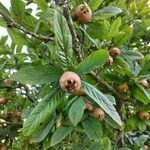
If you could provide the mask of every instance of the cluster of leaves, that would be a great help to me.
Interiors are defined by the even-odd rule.
[[[0,135],[1,145],[6,145],[13,149],[70,149],[105,149],[109,150],[114,149],[140,149],[145,145],[150,146],[149,130],[150,124],[150,120],[141,120],[137,114],[141,111],[150,112],[150,90],[145,88],[140,85],[140,80],[143,79],[150,81],[150,47],[148,41],[150,37],[150,9],[148,5],[148,0],[141,0],[129,2],[126,0],[115,0],[111,1],[95,0],[75,0],[69,3],[71,10],[71,25],[77,34],[77,37],[72,36],[72,32],[63,12],[64,5],[58,1],[33,0],[11,0],[11,7],[9,11],[0,2],[0,11],[8,17],[0,16],[0,26],[6,28],[11,39],[11,44],[7,44],[8,37],[1,37],[0,42],[0,97],[7,97],[8,101],[7,105],[0,105]],[[80,96],[62,91],[59,85],[59,78],[67,70],[75,72],[79,75],[82,81],[82,89],[86,95]],[[78,23],[74,16],[74,10],[77,5],[86,2],[93,12],[91,21],[85,24]],[[86,101],[90,101],[96,107],[102,108],[106,112],[105,121],[101,122],[94,118],[89,111],[85,110],[85,105]],[[121,55],[113,60],[113,64],[109,65],[107,62],[109,55],[109,47],[117,47],[121,49]],[[118,86],[123,83],[127,83],[130,89],[125,93],[117,93]],[[74,44],[75,39],[72,38],[78,38],[83,61],[79,60],[78,52]],[[28,6],[32,3],[37,4],[37,13],[33,14],[31,9]],[[4,80],[10,78],[13,82],[10,84]],[[21,118],[18,118],[18,112],[22,112]],[[45,37],[52,37],[52,40],[46,40]],[[92,76],[91,71],[95,73],[95,78]],[[19,26],[14,25],[16,22]]]

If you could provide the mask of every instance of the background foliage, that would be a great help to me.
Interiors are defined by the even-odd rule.
[[[82,149],[101,150],[131,150],[129,149],[137,150],[150,148],[150,120],[141,120],[138,113],[142,111],[150,112],[150,89],[141,86],[140,81],[145,78],[150,83],[150,7],[147,0],[135,0],[131,1],[127,0],[76,0],[72,1],[46,0],[11,0],[11,7],[8,11],[2,3],[0,3],[0,26],[6,28],[12,41],[8,46],[7,42],[8,36],[0,37],[0,97],[7,99],[7,104],[0,104],[0,146],[4,145],[13,150],[66,149],[78,150]],[[80,75],[82,82],[82,88],[85,93],[84,97],[74,94],[69,94],[61,90],[58,82],[61,75],[67,70],[76,72]],[[80,24],[76,19],[74,15],[75,6],[84,2],[88,4],[93,13],[91,21],[85,24]],[[101,122],[92,115],[88,110],[85,110],[85,102],[90,101],[94,107],[101,107],[105,112],[105,119]],[[121,51],[121,55],[113,60],[113,65],[108,63],[109,54],[108,49],[111,47],[118,47]],[[125,93],[119,92],[118,86],[123,83],[128,83],[129,90]],[[35,3],[38,7],[35,15],[32,14],[32,10],[26,7],[31,3]]]

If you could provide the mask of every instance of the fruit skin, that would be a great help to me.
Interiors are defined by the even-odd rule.
[[[0,150],[8,150],[6,146],[2,146],[1,148],[0,146]]]
[[[149,88],[150,86],[147,80],[146,79],[142,79],[140,82],[141,85],[145,88]]]
[[[100,108],[95,108],[92,114],[93,114],[93,116],[97,119],[101,121],[103,121],[105,117],[105,112]]]
[[[74,72],[68,71],[63,74],[62,75],[59,80],[59,83],[62,90],[68,92],[68,93],[72,93],[75,92],[75,93],[79,91],[80,91],[81,85],[81,80],[79,76]]]
[[[113,47],[109,49],[109,55],[114,58],[115,58],[121,54],[121,50],[119,48]]]
[[[21,118],[22,113],[18,111],[19,112],[15,112],[17,113],[15,114],[17,118]]]
[[[7,104],[8,100],[8,99],[4,97],[0,97],[0,104]]]
[[[85,104],[85,109],[86,109],[92,112],[94,109],[94,108],[91,102],[89,101],[88,100]]]
[[[89,6],[88,6],[84,4],[82,4],[78,5],[75,9],[75,15],[77,19],[80,23],[86,23],[90,21],[92,17],[92,12]]]
[[[140,113],[139,111],[139,118],[142,120],[149,120],[150,118],[150,114],[149,113],[145,111],[141,111]]]
[[[122,93],[126,93],[129,89],[128,85],[126,84],[128,83],[123,83],[119,85],[118,88],[119,92]]]
[[[10,79],[5,79],[3,82],[5,86],[10,87],[14,84],[14,81]]]
[[[109,55],[107,62],[110,66],[111,65],[113,64],[113,57],[112,57]]]

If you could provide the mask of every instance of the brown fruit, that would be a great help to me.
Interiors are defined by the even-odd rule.
[[[17,113],[16,111],[16,116],[17,118],[21,118],[22,113],[18,111]]]
[[[34,144],[34,140],[33,139],[29,139],[28,142],[30,145]]]
[[[107,61],[109,65],[112,65],[113,61],[113,57],[111,57],[110,54]]]
[[[82,4],[78,5],[75,9],[75,15],[77,19],[80,23],[86,23],[90,21],[92,17],[92,12],[89,6],[85,4]]]
[[[14,81],[10,79],[6,79],[2,82],[6,85],[4,86],[11,87],[13,85]]]
[[[147,80],[143,79],[140,81],[140,84],[145,88],[149,88],[150,86]]]
[[[105,112],[100,108],[95,108],[93,112],[93,116],[96,118],[101,121],[104,120],[105,116]]]
[[[139,111],[139,118],[142,120],[149,120],[150,118],[150,114],[149,113],[145,111],[141,111],[140,113]]]
[[[109,55],[114,58],[120,55],[121,54],[121,50],[119,48],[113,47],[114,48],[110,48],[109,51]]]
[[[0,150],[8,150],[6,146],[2,146],[1,148],[0,146]]]
[[[8,99],[4,97],[0,97],[0,104],[7,104],[8,100]]]
[[[79,76],[77,76],[79,75],[75,73],[70,71],[65,72],[60,78],[59,81],[60,86],[62,90],[70,93],[77,92],[80,90],[81,86],[81,80]]]
[[[118,88],[119,92],[122,93],[126,93],[129,89],[128,85],[126,84],[128,83],[123,83],[119,85]]]
[[[94,108],[91,102],[89,101],[88,100],[85,104],[85,109],[90,110],[88,111],[93,111]]]
[[[150,147],[146,145],[144,145],[143,148],[143,150],[150,150]]]

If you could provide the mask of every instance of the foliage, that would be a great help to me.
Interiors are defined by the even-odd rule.
[[[150,6],[147,0],[136,0],[132,1],[124,0],[78,0],[70,1],[48,0],[11,0],[11,8],[8,10],[0,1],[0,26],[6,29],[9,36],[2,36],[0,39],[0,98],[5,97],[7,101],[5,104],[0,104],[0,147],[4,145],[11,149],[16,150],[20,149],[25,150],[67,149],[76,150],[85,149],[100,150],[140,150],[146,146],[150,148],[150,118],[144,120],[140,119],[139,114],[141,111],[150,113],[150,88],[145,86],[141,82],[142,78],[150,84]],[[81,79],[81,88],[84,94],[79,96],[78,94],[64,92],[59,85],[59,79],[65,71],[72,71],[78,74]],[[76,6],[83,3],[87,4],[92,9],[92,19],[88,22],[84,24],[79,23],[74,15],[74,11]],[[94,108],[102,108],[105,113],[105,119],[101,121],[94,117],[91,112],[85,107],[87,102],[90,102]],[[109,64],[109,48],[116,47],[121,50],[121,54],[113,59],[113,63]],[[117,87],[123,83],[127,83],[129,90],[121,93]],[[37,9],[35,14],[32,13],[33,9],[28,6],[33,3],[36,5]],[[12,41],[8,44],[8,38]]]

